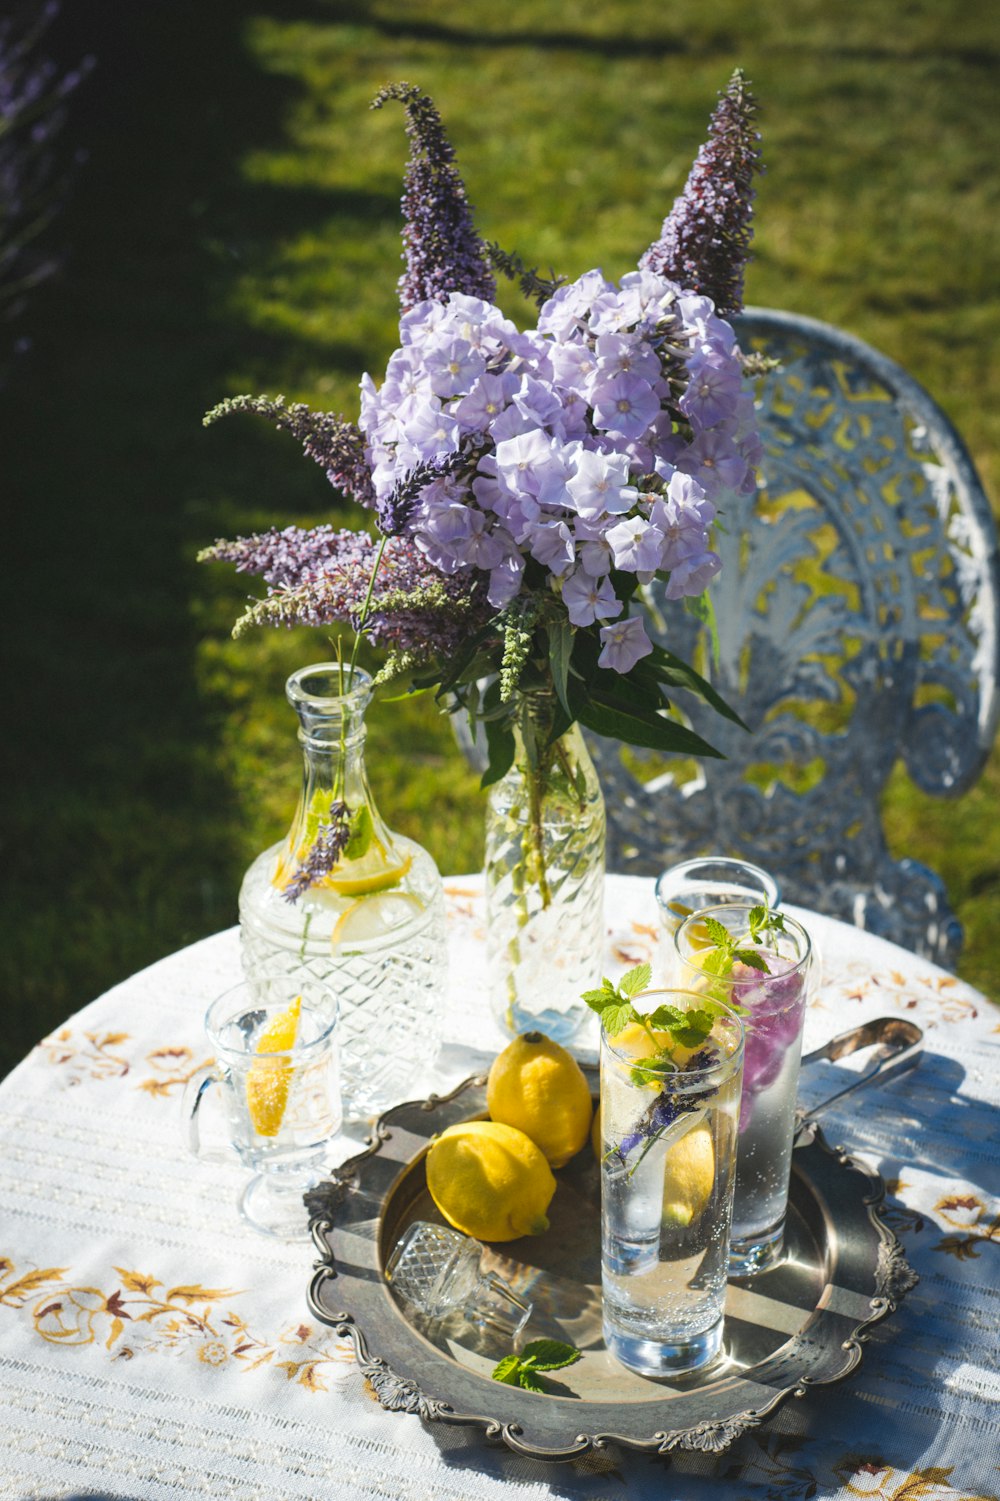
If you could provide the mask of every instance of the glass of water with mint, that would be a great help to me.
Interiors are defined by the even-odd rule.
[[[675,932],[673,962],[667,969],[672,984],[684,985],[729,1006],[743,1018],[746,1040],[729,1274],[748,1277],[777,1263],[782,1251],[795,1129],[796,1096],[805,1012],[817,978],[813,948],[806,930],[792,918],[761,906],[725,904],[690,915]]]
[[[585,998],[601,1015],[601,1161],[603,1334],[607,1349],[627,1368],[651,1378],[664,1378],[708,1365],[721,1351],[743,1055],[743,1024],[728,1008],[709,998],[679,991],[644,991],[650,966],[641,966],[623,981]]]

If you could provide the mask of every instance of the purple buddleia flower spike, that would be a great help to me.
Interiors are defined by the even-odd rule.
[[[366,459],[364,438],[357,425],[334,414],[314,411],[304,404],[286,405],[283,396],[274,397],[240,395],[220,403],[205,415],[203,422],[207,427],[222,417],[238,412],[254,412],[266,417],[280,430],[288,431],[299,441],[307,455],[323,467],[330,483],[364,506],[370,507],[375,501],[370,469]]]
[[[371,103],[375,109],[392,99],[405,104],[411,152],[404,179],[403,211],[404,215],[403,240],[406,269],[398,284],[402,312],[426,300],[444,301],[454,291],[492,303],[497,285],[488,264],[485,247],[475,228],[463,181],[454,163],[454,151],[444,131],[439,114],[432,100],[413,85],[402,82],[382,88]]]
[[[235,565],[237,572],[259,575],[272,587],[293,588],[332,569],[342,569],[348,564],[354,565],[360,578],[370,572],[375,545],[368,534],[321,525],[308,529],[291,526],[231,540],[221,540],[199,553],[198,562],[228,562]]]
[[[333,801],[330,806],[328,822],[321,823],[306,857],[281,893],[285,899],[293,903],[311,886],[326,877],[338,864],[350,837],[349,811],[344,801]]]
[[[676,199],[657,240],[644,254],[639,265],[711,298],[719,315],[726,318],[742,310],[743,280],[752,234],[753,176],[762,169],[758,132],[753,126],[758,107],[740,69],[736,69],[711,118],[708,140],[700,149],[681,196]]]
[[[406,473],[389,494],[375,503],[379,529],[387,536],[398,536],[405,532],[410,519],[424,489],[435,480],[448,476],[464,466],[475,468],[476,456],[471,456],[464,451],[458,451],[441,459],[433,459],[417,465]]]

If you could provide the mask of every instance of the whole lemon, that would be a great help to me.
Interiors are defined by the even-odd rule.
[[[513,1127],[491,1121],[475,1120],[448,1127],[430,1146],[425,1163],[428,1188],[438,1209],[455,1228],[478,1239],[488,1241],[506,1241],[528,1234],[539,1234],[548,1228],[547,1210],[557,1185],[544,1155],[525,1134]]]
[[[711,1129],[704,1123],[689,1130],[667,1153],[664,1172],[663,1221],[669,1225],[684,1227],[691,1225],[704,1209],[712,1193],[715,1176],[715,1154]]]
[[[523,1131],[544,1154],[553,1168],[562,1167],[586,1142],[591,1125],[592,1105],[589,1085],[575,1058],[560,1045],[539,1032],[529,1032],[513,1040],[494,1061],[488,1076],[487,1105],[492,1119]]]

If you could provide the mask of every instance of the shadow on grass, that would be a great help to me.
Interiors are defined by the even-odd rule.
[[[39,294],[27,318],[35,348],[0,401],[4,437],[5,554],[15,596],[8,604],[2,651],[8,730],[3,742],[3,917],[1,1075],[36,1041],[109,985],[173,949],[232,922],[242,865],[237,812],[214,750],[224,710],[198,689],[192,600],[212,594],[193,562],[214,506],[251,497],[305,510],[315,503],[312,466],[289,464],[288,448],[249,423],[230,441],[205,442],[200,415],[227,391],[230,368],[255,364],[260,336],[226,317],[226,297],[246,247],[338,210],[367,219],[385,211],[381,198],[338,203],[311,190],[263,190],[240,179],[239,160],[256,146],[274,146],[296,83],[259,72],[241,41],[247,9],[237,0],[109,7],[97,0],[65,7],[52,43],[71,58],[93,51],[98,68],[74,102],[65,137],[89,152],[71,208],[58,224],[59,240],[73,249],[62,283]],[[326,351],[323,358],[355,365],[357,350]]]

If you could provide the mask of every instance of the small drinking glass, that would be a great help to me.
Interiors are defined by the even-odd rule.
[[[215,1056],[214,1063],[197,1073],[188,1084],[186,1103],[190,1151],[205,1160],[230,1161],[233,1153],[255,1174],[237,1201],[241,1215],[255,1230],[284,1239],[308,1239],[308,1219],[301,1196],[325,1174],[331,1144],[341,1130],[342,1118],[337,1030],[338,1001],[330,987],[303,975],[264,977],[242,982],[218,997],[206,1014],[205,1025]],[[201,1119],[206,1093],[215,1086],[218,1090],[229,1147],[224,1153],[208,1147],[202,1142]],[[285,1037],[292,1025],[293,1040]]]
[[[624,1366],[647,1377],[663,1378],[706,1365],[721,1351],[743,1056],[743,1031],[740,1019],[720,1003],[683,990],[648,991],[633,1003],[650,1014],[667,1005],[686,1016],[699,1011],[712,1030],[692,1047],[684,1047],[669,1034],[634,1022],[612,1039],[601,1030],[601,1114],[602,1292],[604,1343]]]
[[[757,865],[741,859],[726,857],[692,858],[668,868],[657,879],[655,890],[660,921],[662,957],[668,968],[671,960],[670,942],[680,923],[691,914],[705,908],[732,903],[762,904],[772,910],[780,905],[780,889],[775,879]]]
[[[671,981],[708,994],[742,1014],[746,1040],[729,1274],[748,1277],[776,1263],[782,1249],[795,1127],[795,1107],[805,1012],[815,984],[816,967],[810,938],[800,924],[782,913],[782,929],[767,928],[753,941],[749,928],[750,905],[725,905],[691,915],[674,933]],[[738,949],[755,951],[768,968],[760,970],[738,960],[722,975],[705,972],[704,959],[714,949],[704,927],[707,916],[720,922]]]
[[[520,1298],[503,1278],[481,1269],[482,1246],[475,1240],[447,1227],[425,1221],[412,1222],[395,1247],[385,1267],[385,1277],[394,1290],[423,1315],[437,1320],[457,1310],[478,1327],[493,1329],[512,1341],[520,1334],[531,1315],[533,1304]]]

